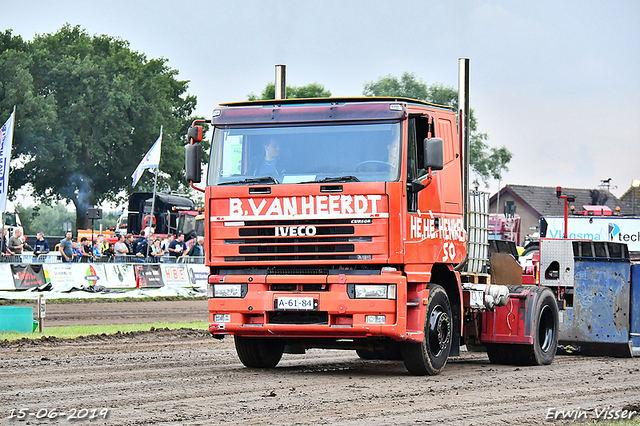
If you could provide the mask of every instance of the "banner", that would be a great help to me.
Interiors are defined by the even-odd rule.
[[[206,289],[208,281],[208,277],[210,273],[210,269],[206,265],[194,264],[188,265],[190,281],[191,281],[191,286],[196,287],[202,288]]]
[[[6,208],[8,185],[9,171],[14,124],[15,112],[15,107],[14,110],[8,119],[0,129],[0,212],[5,212]]]
[[[145,169],[150,168],[158,168],[161,155],[162,129],[161,130],[160,135],[154,144],[149,151],[148,151],[139,164],[132,175],[133,182],[131,186],[135,187],[142,175]]]
[[[15,285],[14,283],[10,265],[9,263],[0,263],[0,291],[10,291],[15,290]]]
[[[45,284],[45,277],[43,265],[39,264],[11,264],[11,269],[13,277],[15,289],[18,290],[24,290],[35,287],[38,287]]]
[[[619,243],[626,243],[630,252],[640,252],[640,219],[633,217],[605,216],[568,216],[568,233],[567,237],[573,239],[581,239],[597,241],[607,241]],[[547,224],[546,238],[562,238],[564,234],[564,217],[545,217]]]
[[[185,264],[162,264],[163,280],[166,285],[171,286],[190,286],[190,279],[188,273],[187,268]]]
[[[160,265],[156,264],[143,264],[141,265],[134,265],[134,271],[136,279],[137,288],[159,288],[164,286]]]
[[[111,288],[135,288],[136,286],[135,277],[132,265],[124,263],[109,263],[104,265],[107,282],[106,287]]]

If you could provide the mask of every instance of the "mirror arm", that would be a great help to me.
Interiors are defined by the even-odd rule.
[[[428,171],[428,172],[425,178],[422,179],[419,177],[411,182],[411,191],[415,193],[417,193],[423,190],[429,186],[432,182],[433,178],[432,170],[429,166]],[[425,180],[427,181],[423,183],[424,179]]]
[[[191,181],[189,181],[191,187],[194,189],[203,193],[205,192],[205,190],[194,185],[195,184]]]

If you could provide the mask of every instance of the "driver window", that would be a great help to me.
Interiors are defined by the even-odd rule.
[[[428,116],[421,115],[417,115],[409,118],[408,125],[409,125],[408,132],[407,175],[407,184],[420,177],[426,174],[426,170],[422,169],[421,166],[424,162],[424,141],[427,137],[434,136],[429,133],[430,124]],[[415,193],[407,191],[408,211],[412,212],[416,212],[418,208],[418,199],[419,193]]]

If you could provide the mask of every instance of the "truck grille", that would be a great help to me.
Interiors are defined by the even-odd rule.
[[[226,226],[222,225],[212,227],[212,258],[224,262],[253,262],[328,261],[369,260],[376,256],[387,256],[388,244],[385,230],[388,222],[386,218],[375,219],[342,219],[245,221],[242,226]]]

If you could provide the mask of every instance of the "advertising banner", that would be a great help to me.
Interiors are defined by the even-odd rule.
[[[75,278],[71,267],[72,265],[68,263],[45,263],[43,265],[45,270],[49,277],[54,288],[59,287],[66,287],[81,286],[83,283],[83,281],[79,281]]]
[[[136,282],[133,269],[133,265],[124,263],[103,264],[106,277],[106,281],[105,287],[114,288],[136,288]]]
[[[7,264],[0,263],[0,291],[11,291],[15,290],[15,287],[10,265],[11,264],[5,263]]]
[[[16,290],[23,290],[44,285],[45,281],[44,268],[39,264],[11,264],[11,268],[14,284]]]
[[[188,273],[187,268],[185,264],[162,264],[162,275],[164,283],[168,286],[190,286],[191,284]]]
[[[609,216],[569,216],[568,221],[568,232],[567,237],[571,239],[584,239],[596,241],[607,241],[627,244],[630,252],[640,252],[640,218]],[[564,230],[564,217],[545,217],[548,226],[546,236],[548,238],[563,238]]]
[[[159,264],[143,264],[141,265],[134,265],[134,270],[137,286],[139,288],[159,288],[164,286],[161,268]]]
[[[198,264],[192,264],[188,266],[189,272],[189,276],[191,280],[191,285],[195,287],[206,288],[209,274],[210,273],[209,269],[206,265]]]

